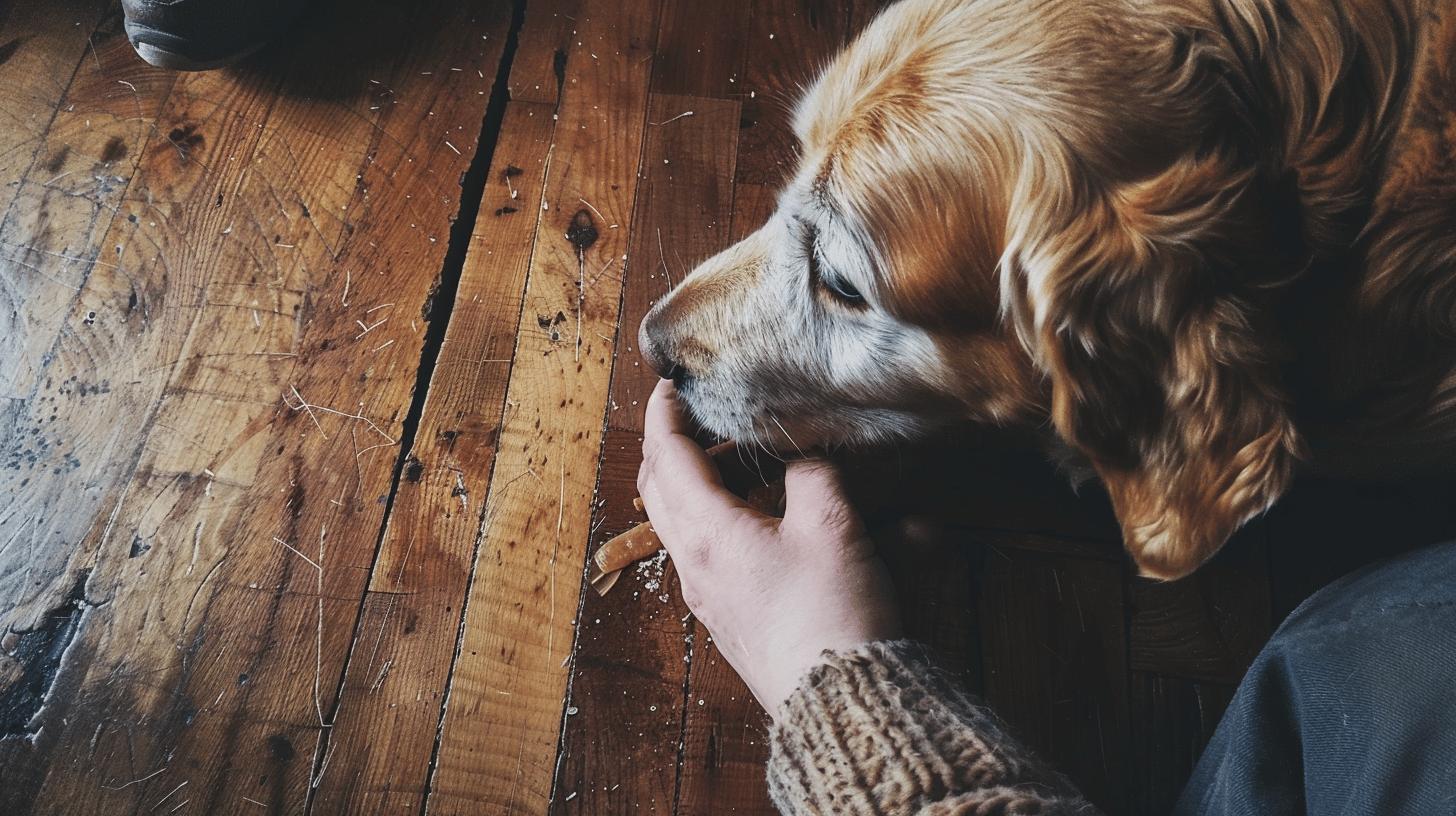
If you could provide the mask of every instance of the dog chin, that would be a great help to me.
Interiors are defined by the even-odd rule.
[[[759,412],[748,406],[727,404],[720,400],[705,397],[691,389],[679,386],[679,397],[692,424],[698,429],[705,432],[720,441],[732,440],[746,445],[762,446],[775,451],[781,441],[783,447],[792,450],[788,430],[780,432],[776,429],[772,420],[760,416]],[[792,437],[799,438],[796,432]]]
[[[691,394],[690,389],[679,394],[690,418],[696,426],[721,440],[733,440],[742,444],[762,448],[781,456],[809,456],[840,448],[877,448],[920,437],[930,433],[937,425],[911,413],[889,409],[832,409],[811,418],[742,406],[728,406]]]

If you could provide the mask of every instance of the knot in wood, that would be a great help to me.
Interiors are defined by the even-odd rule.
[[[579,253],[583,253],[599,239],[599,233],[589,210],[583,208],[574,215],[566,230],[565,237],[576,248]]]

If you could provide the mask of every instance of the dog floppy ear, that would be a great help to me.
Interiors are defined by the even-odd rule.
[[[1214,155],[1181,159],[1150,178],[1100,191],[1082,190],[1071,200],[1034,206],[1019,224],[1013,208],[1012,240],[1006,257],[1009,305],[1018,330],[1051,381],[1053,421],[1058,433],[1089,458],[1109,492],[1129,550],[1144,575],[1171,580],[1188,574],[1210,557],[1238,527],[1270,506],[1286,489],[1300,446],[1277,375],[1277,342],[1259,326],[1261,289],[1272,286],[1286,257],[1277,251],[1253,175]]]

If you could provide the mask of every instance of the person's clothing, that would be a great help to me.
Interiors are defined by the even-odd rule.
[[[849,652],[828,654],[787,702],[772,730],[768,775],[770,796],[784,814],[1028,814],[1082,816],[1097,813],[1064,779],[1046,767],[1006,733],[987,709],[976,704],[949,679],[934,670],[921,647],[906,641],[873,643]]]
[[[1456,813],[1456,543],[1415,553],[1342,579],[1310,598],[1284,622],[1248,672],[1175,810],[1175,816],[1282,816],[1296,814],[1431,816]],[[1024,814],[1089,816],[1097,811],[1066,782],[1007,734],[992,714],[932,668],[921,647],[905,641],[870,644],[850,652],[828,653],[789,700],[770,734],[769,791],[784,814]]]
[[[1422,550],[1348,576],[1315,594],[1291,614],[1253,663],[1179,801],[1175,816],[1232,816],[1236,814],[1377,814],[1381,816],[1449,816],[1456,813],[1456,547],[1455,543]]]
[[[125,29],[129,40],[141,58],[152,65],[167,69],[188,71],[207,70],[233,64],[260,49],[284,30],[308,4],[305,0],[145,0],[122,0]]]

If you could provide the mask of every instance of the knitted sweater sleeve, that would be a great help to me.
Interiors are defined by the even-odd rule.
[[[1098,812],[1066,782],[1005,733],[994,716],[932,667],[921,646],[905,641],[872,643],[848,652],[829,652],[785,704],[770,733],[769,791],[783,814],[882,814],[1092,816]]]

